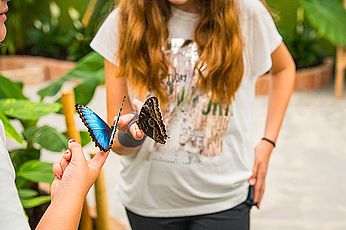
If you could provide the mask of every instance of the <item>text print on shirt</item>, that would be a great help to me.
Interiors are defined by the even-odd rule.
[[[166,87],[169,93],[169,100],[170,104],[169,108],[164,111],[165,115],[165,120],[168,124],[169,133],[174,129],[180,129],[178,136],[179,149],[178,150],[180,155],[188,154],[188,163],[196,162],[200,162],[200,156],[209,157],[216,156],[222,154],[222,140],[227,128],[228,123],[230,118],[233,114],[231,105],[224,107],[218,103],[212,102],[210,95],[206,95],[200,94],[196,88],[198,77],[198,71],[195,70],[195,64],[198,58],[196,44],[189,40],[176,38],[171,40],[169,49],[165,51],[167,57],[171,60],[171,64],[168,77],[166,83]],[[155,147],[160,149],[160,146]],[[177,157],[183,159],[184,157]]]

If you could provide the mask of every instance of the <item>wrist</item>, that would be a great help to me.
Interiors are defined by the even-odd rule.
[[[75,202],[81,202],[83,203],[87,194],[89,190],[88,188],[84,188],[84,186],[80,186],[77,185],[73,186],[68,186],[64,187],[58,191],[53,195],[51,199],[51,203],[58,203],[64,201],[70,202],[69,201],[70,199],[74,201]]]
[[[271,145],[273,149],[274,148],[276,147],[276,141],[273,139],[265,137],[262,137],[261,140],[263,142],[265,142]]]

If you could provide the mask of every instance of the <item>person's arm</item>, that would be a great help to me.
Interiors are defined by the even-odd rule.
[[[111,124],[113,123],[116,116],[121,105],[122,100],[123,96],[129,97],[126,79],[123,77],[115,77],[118,70],[118,67],[105,59],[105,73],[106,87],[107,105],[108,123]],[[132,103],[128,100],[126,100],[123,107],[123,114],[119,121],[118,126],[121,131],[125,131],[128,123],[134,116],[131,112],[135,111],[139,111],[141,107],[141,102],[135,99]],[[113,151],[121,155],[136,153],[140,147],[130,148],[126,147],[120,144],[117,138],[119,136],[115,135],[115,137],[112,148]],[[132,124],[129,130],[131,134],[136,140],[141,140],[145,134],[138,128],[137,124]]]
[[[271,83],[269,93],[269,101],[264,137],[275,142],[276,142],[292,92],[293,92],[295,77],[295,64],[290,54],[285,45],[282,42],[277,49],[272,54]],[[255,147],[255,160],[253,174],[249,181],[250,185],[254,185],[254,202],[258,208],[260,207],[265,188],[265,179],[271,153],[274,147],[272,144],[266,141],[262,141]]]
[[[18,193],[15,182],[15,172],[8,152],[6,146],[4,128],[0,118],[0,176],[1,174],[0,181],[0,229],[8,229],[29,230],[30,228],[22,205],[19,198]]]
[[[52,169],[55,177],[51,187],[51,197],[52,195],[51,203],[39,223],[36,229],[40,230],[47,229],[72,230],[78,229],[82,209],[86,195],[92,185],[95,181],[108,155],[108,152],[98,152],[91,160],[87,161],[84,156],[81,145],[73,140],[69,140],[69,150],[65,152],[59,163],[54,163]]]

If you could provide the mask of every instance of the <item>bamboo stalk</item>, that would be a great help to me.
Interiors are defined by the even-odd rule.
[[[110,219],[108,205],[108,199],[106,187],[106,183],[104,171],[105,170],[101,169],[97,179],[95,182],[95,191],[96,207],[97,213],[96,226],[97,230],[109,230],[111,229],[110,224]],[[96,152],[97,151],[95,151],[90,154],[91,158],[95,157]]]
[[[79,143],[81,143],[81,139],[80,134],[75,123],[74,116],[75,118],[75,98],[74,93],[72,89],[63,89],[62,92],[62,97],[61,97],[63,109],[67,130],[67,134],[68,138],[74,139]]]
[[[74,93],[72,89],[63,89],[61,93],[62,95],[61,97],[62,103],[65,119],[67,130],[67,134],[68,138],[73,139],[74,139],[79,143],[81,143],[81,139],[80,134],[77,128],[74,120],[75,110],[75,100]],[[83,230],[92,230],[92,222],[89,214],[88,205],[86,201],[85,200],[83,207],[80,224],[80,229]]]
[[[346,48],[339,46],[337,47],[336,56],[336,65],[334,93],[337,99],[338,98],[342,98],[344,94],[344,80],[345,76],[344,76],[346,65]],[[343,3],[345,10],[346,8],[346,0],[344,0]]]
[[[86,28],[89,24],[89,22],[94,10],[96,6],[97,0],[90,0],[87,6],[87,8],[82,19],[82,23]]]

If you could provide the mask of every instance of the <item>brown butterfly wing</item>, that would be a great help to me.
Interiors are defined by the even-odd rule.
[[[142,107],[139,115],[139,119],[137,123],[140,129],[148,136],[158,143],[165,144],[168,137],[167,135],[165,126],[163,122],[162,115],[159,105],[158,99],[155,97],[151,97],[147,99]]]

